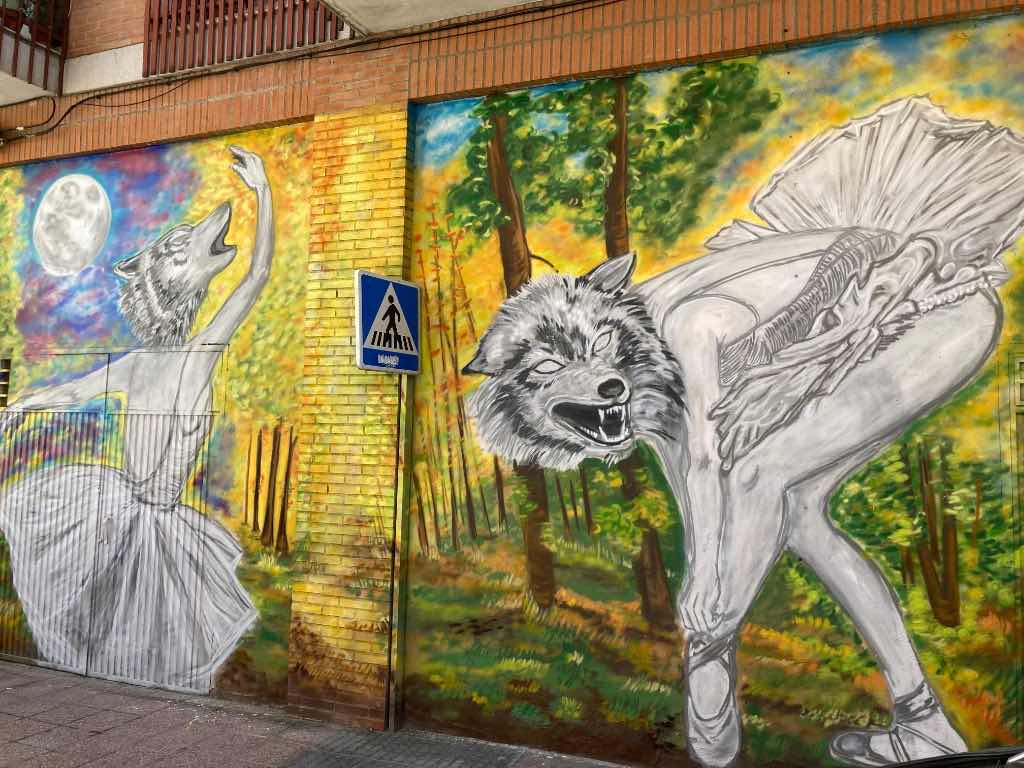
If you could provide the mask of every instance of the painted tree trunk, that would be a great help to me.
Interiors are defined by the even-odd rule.
[[[587,474],[582,463],[579,468],[581,495],[582,506],[583,506],[586,525],[588,535],[592,535],[594,531],[594,526]]]
[[[531,595],[538,606],[543,609],[550,608],[554,603],[556,587],[554,572],[554,556],[543,542],[543,529],[549,521],[549,506],[546,482],[543,471],[535,467],[517,468],[517,473],[526,486],[526,503],[523,512],[523,532],[527,558],[527,576]]]
[[[669,630],[675,628],[675,613],[657,532],[653,527],[645,523],[642,527],[641,552],[633,559],[633,568],[641,598],[641,607],[644,618],[653,627]]]
[[[291,470],[294,451],[297,439],[293,435],[293,430],[289,427],[288,448],[284,466],[284,483],[279,508],[278,527],[274,550],[280,554],[287,554],[289,550],[289,544],[287,534],[287,517],[290,492]]]
[[[272,547],[274,540],[274,505],[276,490],[278,466],[280,458],[280,448],[282,427],[279,422],[274,428],[271,449],[263,527],[261,534],[261,545],[266,548]]]
[[[418,473],[414,470],[412,473],[415,493],[417,514],[417,530],[420,550],[424,555],[429,556],[430,552],[430,548],[426,522],[426,511],[424,507],[424,497]]]
[[[506,154],[505,139],[508,123],[507,115],[495,113],[489,118],[493,131],[487,150],[488,168],[492,189],[508,221],[498,227],[499,241],[505,286],[507,296],[514,296],[531,277],[531,262],[526,233],[522,203],[513,181]],[[536,603],[544,609],[554,604],[555,583],[553,555],[543,542],[542,531],[549,518],[549,512],[545,477],[542,469],[533,465],[516,467],[516,473],[527,488],[525,508],[522,512],[529,589]]]
[[[467,460],[465,415],[460,388],[460,371],[457,348],[459,336],[458,329],[458,312],[456,304],[455,265],[455,253],[451,258],[449,283],[450,289],[450,336],[447,340],[452,369],[452,377],[454,386],[455,414],[458,433],[458,445],[461,463],[467,525],[467,530],[474,541],[479,538],[476,517],[475,504],[470,479],[470,466]]]
[[[497,456],[493,456],[493,470],[495,481],[498,511],[498,523],[503,529],[507,529],[508,525],[507,520],[507,513],[503,473]]]
[[[628,215],[628,132],[628,83],[626,78],[617,78],[614,82],[614,98],[612,114],[616,130],[607,147],[614,160],[605,190],[604,226],[606,257],[612,259],[630,251]],[[674,625],[674,610],[656,530],[645,524],[641,542],[641,553],[634,561],[634,569],[645,619],[653,626],[666,628]],[[622,476],[622,491],[624,506],[627,510],[642,491],[640,476],[643,468],[641,459],[635,453],[617,466]]]
[[[570,540],[574,540],[574,537],[565,501],[564,492],[558,475],[556,473],[555,478],[555,484],[561,511],[563,527],[563,533],[564,537]]]
[[[922,444],[918,456],[920,492],[926,527],[926,536],[917,542],[916,550],[922,573],[922,578],[933,614],[937,621],[944,626],[955,627],[960,626],[960,600],[959,577],[958,534],[956,517],[952,514],[941,513],[941,535],[938,508],[927,444]]]
[[[578,532],[582,532],[582,527],[580,519],[577,496],[574,483],[571,478],[569,481],[569,488],[570,496],[573,512],[573,517],[576,529]]]
[[[645,520],[640,520],[639,524],[642,530],[640,554],[633,560],[633,568],[637,583],[637,590],[641,597],[642,614],[651,626],[661,628],[670,628],[674,626],[675,616],[668,579],[660,549],[660,541],[656,530]],[[629,509],[642,492],[646,477],[640,457],[635,453],[617,465],[622,476],[622,493],[625,509]]]
[[[439,524],[439,516],[446,516],[450,513],[446,508],[438,509],[438,503],[445,508],[447,498],[442,490],[439,494],[435,493],[434,477],[436,472],[438,483],[443,486],[442,471],[442,450],[440,432],[441,421],[436,397],[431,397],[431,438],[426,439],[432,455],[433,469],[428,463],[427,472],[427,480],[431,497],[435,528],[435,544],[440,549],[442,539]],[[429,283],[422,250],[418,254],[421,273],[423,275],[425,284],[423,293],[425,306],[424,354],[429,362],[431,378],[435,388],[439,385],[433,352],[432,329],[430,318],[434,316],[431,306]],[[440,288],[438,284],[438,297],[440,297]]]
[[[615,134],[609,143],[608,148],[613,158],[613,166],[605,191],[605,205],[604,228],[607,258],[615,258],[628,252],[630,248],[627,205],[628,187],[628,98],[626,78],[617,78],[614,82],[615,90],[613,117],[616,128]]]
[[[250,494],[251,482],[253,440],[252,434],[250,431],[248,443],[247,459],[243,515],[243,524],[248,524],[249,520],[251,493]]]
[[[492,189],[504,214],[510,220],[498,227],[499,240],[506,294],[512,296],[531,279],[531,266],[530,253],[526,238],[526,230],[522,202],[511,175],[504,143],[508,123],[507,116],[496,112],[489,118],[493,131],[487,150],[488,167]]]
[[[260,508],[261,492],[262,467],[263,428],[261,426],[257,434],[255,461],[255,474],[253,490],[252,520],[251,527],[253,533],[259,534],[259,525],[258,520]]]

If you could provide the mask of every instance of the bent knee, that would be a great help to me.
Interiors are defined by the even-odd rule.
[[[788,508],[788,528],[786,538],[786,547],[798,555],[803,555],[808,552],[817,551],[829,544],[837,533],[835,528],[828,516],[827,510],[818,506],[807,506]]]

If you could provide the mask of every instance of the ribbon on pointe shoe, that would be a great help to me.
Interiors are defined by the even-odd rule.
[[[923,681],[913,692],[896,700],[892,712],[892,725],[888,730],[870,729],[845,731],[837,735],[831,742],[830,753],[833,758],[850,765],[877,767],[914,760],[904,741],[905,737],[912,736],[932,746],[939,755],[951,755],[957,752],[919,729],[914,724],[941,712],[939,703],[928,683]],[[872,738],[887,735],[893,757],[887,757],[872,747]]]

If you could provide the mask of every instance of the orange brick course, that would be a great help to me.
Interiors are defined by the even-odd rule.
[[[325,114],[384,101],[433,100],[560,79],[572,79],[781,48],[839,35],[853,35],[895,27],[1024,9],[1023,0],[598,0],[587,11],[550,8],[547,1],[529,5],[530,15],[492,21],[487,14],[462,19],[471,25],[450,30],[426,27],[397,40],[349,45],[336,55],[266,63],[232,74],[208,74],[179,87],[167,81],[154,81],[131,92],[113,95],[83,94],[58,99],[57,115],[87,95],[96,102],[78,107],[53,134],[0,146],[0,165],[206,135]],[[71,56],[142,42],[145,3],[138,0],[76,0],[71,18]],[[46,99],[0,109],[0,129],[34,125],[46,119],[52,106]]]

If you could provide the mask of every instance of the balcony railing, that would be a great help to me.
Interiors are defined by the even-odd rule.
[[[59,93],[62,85],[69,0],[0,0],[0,24],[0,70],[21,80],[50,92]]]
[[[145,76],[170,73],[284,51],[351,37],[353,31],[344,20],[319,0],[148,0],[144,69]]]

